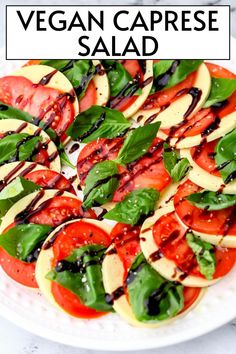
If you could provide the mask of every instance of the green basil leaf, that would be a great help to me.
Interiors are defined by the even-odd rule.
[[[216,150],[215,161],[225,184],[227,184],[234,180],[236,177],[236,143],[235,145],[236,137],[236,129],[234,129],[234,130],[220,139],[216,147]]]
[[[135,225],[139,222],[142,217],[146,217],[155,209],[156,203],[159,197],[159,193],[157,190],[150,188],[142,188],[144,189],[135,190],[129,193],[124,199],[124,200],[116,204],[114,208],[104,215],[104,218],[128,224]]]
[[[118,172],[118,168],[116,163],[112,161],[105,161],[98,163],[91,169],[86,178],[85,182],[84,199],[83,206],[87,209],[93,207],[91,206],[96,206],[101,205],[107,202],[112,200],[114,193],[118,186],[118,181],[119,177]]]
[[[127,288],[129,297],[129,301],[136,319],[142,322],[148,322],[153,323],[171,318],[175,316],[183,309],[184,305],[183,285],[172,282],[165,279],[150,266],[145,259],[144,255],[141,252],[136,258],[132,265],[127,278]],[[130,277],[131,281],[128,281]]]
[[[172,148],[166,143],[164,143],[163,148],[164,146],[163,156],[163,160],[165,168],[173,180],[174,182],[178,182],[184,178],[188,171],[190,167],[190,166],[189,162],[187,158],[182,158],[182,160],[176,150]]]
[[[187,233],[186,238],[188,244],[192,250],[195,254],[198,262],[201,274],[203,274],[207,280],[212,280],[213,276],[215,272],[216,265],[216,261],[214,253],[214,246],[207,242],[203,241],[199,238],[195,237],[192,233]]]
[[[115,161],[120,164],[124,165],[136,160],[145,154],[150,147],[153,141],[157,134],[158,130],[160,126],[160,121],[155,123],[146,125],[137,128],[128,133],[123,145],[119,152],[117,159]]]
[[[175,60],[161,60],[153,64],[153,72],[154,78],[156,78],[161,75],[165,73],[169,70],[172,65],[174,61]]]
[[[78,115],[77,116],[74,121],[68,129],[67,134],[75,140],[79,140],[85,143],[95,140],[98,138],[113,138],[117,136],[125,131],[130,127],[131,123],[126,119],[122,113],[116,110],[105,107],[95,105],[83,112]]]
[[[31,115],[26,112],[19,109],[14,108],[0,101],[0,120],[3,119],[10,119],[12,118],[34,124],[36,123],[34,119]],[[54,142],[57,146],[59,144],[59,140],[57,135],[55,131],[54,130],[50,128],[44,129],[46,123],[42,120],[38,122],[37,123],[38,126],[45,130],[45,131]]]
[[[71,163],[71,162],[63,147],[60,147],[59,152],[59,153],[61,164],[69,167],[73,169],[77,168]]]
[[[177,67],[174,73],[170,78],[167,85],[166,84],[165,89],[168,88],[172,87],[176,85],[186,79],[189,74],[197,70],[200,65],[202,64],[203,60],[192,60],[186,59],[188,60],[180,60],[180,64]]]
[[[225,100],[233,94],[236,89],[236,79],[218,78],[216,78],[212,77],[211,82],[211,90],[208,98],[205,104],[204,103],[204,108],[210,107],[211,106],[219,102],[221,102]]]
[[[0,193],[0,217],[4,216],[9,209],[19,200],[25,196],[38,190],[42,188],[41,187],[34,183],[25,179],[22,177],[17,177],[17,178],[10,182]]]
[[[42,138],[39,136],[36,137],[34,136],[29,140],[25,142],[24,143],[25,138],[29,138],[29,134],[24,133],[20,133],[18,134],[14,134],[8,135],[1,139],[0,142],[0,164],[2,164],[11,160],[26,160],[32,156],[33,152],[38,145]],[[19,147],[19,154],[17,154],[17,145],[21,143],[19,142],[23,142]]]
[[[133,82],[132,84],[133,79],[132,77],[124,67],[121,63],[115,60],[102,60],[102,64],[106,70],[109,82],[110,89],[110,93],[111,97],[114,97],[121,93],[123,89],[124,91],[122,96],[126,96],[135,85],[137,86],[137,83]],[[134,93],[137,94],[138,92]]]
[[[112,311],[112,307],[105,302],[105,292],[102,279],[101,260],[105,250],[103,246],[95,245],[87,245],[74,250],[71,256],[66,259],[66,261],[59,261],[56,268],[50,271],[46,276],[46,278],[55,282],[56,282],[73,293],[78,296],[82,303],[87,306],[95,309],[99,311]],[[71,270],[63,270],[63,264],[67,266]],[[62,269],[60,270],[61,265],[62,265]]]
[[[14,227],[8,230],[7,232],[0,235],[0,246],[10,255],[17,259],[22,261],[26,261],[28,256],[33,252],[40,242],[45,240],[48,235],[51,231],[51,227],[46,225],[27,224],[22,224]]]
[[[187,197],[186,198],[190,203],[197,207],[201,209],[210,210],[219,210],[227,208],[236,205],[236,195],[233,195],[218,193],[219,192],[207,191],[208,190],[198,193],[191,194]]]

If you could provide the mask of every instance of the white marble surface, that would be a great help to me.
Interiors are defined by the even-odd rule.
[[[4,354],[85,354],[92,351],[77,349],[51,342],[31,334],[17,327],[4,319],[0,318],[0,353]],[[236,320],[231,323],[226,325],[219,329],[209,334],[188,342],[174,346],[151,351],[139,352],[141,354],[147,353],[170,354],[197,354],[201,351],[201,354],[234,354],[236,351]],[[173,1],[166,0],[162,1],[154,0],[137,0],[123,1],[117,0],[109,1],[105,0],[83,1],[63,1],[58,0],[44,1],[40,0],[36,1],[20,1],[0,0],[0,22],[1,26],[0,35],[0,47],[4,46],[4,8],[6,4],[37,4],[41,3],[60,4],[93,4],[97,3],[104,4],[155,4],[159,5],[166,4],[193,4],[197,5],[204,4],[231,5],[231,11],[232,15],[231,22],[231,31],[232,35],[236,36],[236,0],[186,0],[171,0]],[[103,352],[96,351],[92,354],[99,354]]]

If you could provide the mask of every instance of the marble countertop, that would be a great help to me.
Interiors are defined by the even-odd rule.
[[[0,353],[5,354],[81,354],[91,353],[91,351],[73,348],[45,340],[29,333],[21,329],[4,319],[0,318]],[[236,342],[236,320],[211,333],[196,339],[174,346],[156,350],[144,351],[138,352],[141,354],[147,353],[169,354],[198,354],[201,350],[201,354],[234,354]],[[231,11],[232,15],[231,24],[231,34],[236,37],[236,0],[186,0],[188,1],[180,0],[163,0],[135,0],[123,1],[117,0],[109,1],[105,0],[81,1],[80,0],[74,1],[55,0],[45,1],[40,0],[36,1],[26,1],[16,0],[14,1],[0,0],[0,23],[3,24],[0,34],[0,47],[4,46],[4,35],[3,28],[5,20],[4,17],[5,10],[4,8],[6,4],[42,4],[46,3],[55,4],[115,4],[127,4],[150,5],[148,4],[159,5],[184,4],[189,5],[193,4],[197,5],[231,5]],[[102,354],[102,352],[94,351],[93,354]]]

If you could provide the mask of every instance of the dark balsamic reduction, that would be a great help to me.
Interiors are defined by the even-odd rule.
[[[156,91],[162,90],[168,83],[172,75],[173,75],[177,68],[180,63],[180,60],[174,60],[170,68],[164,73],[158,76],[154,79],[154,84]]]
[[[159,315],[160,311],[161,311],[160,306],[160,302],[166,297],[166,293],[164,292],[165,286],[169,283],[165,282],[159,287],[159,288],[153,291],[145,301],[144,304],[148,315],[151,316],[155,316]]]
[[[120,286],[122,287],[119,287],[110,294],[105,294],[105,302],[109,305],[113,305],[115,300],[117,300],[122,296],[125,294],[124,287]]]
[[[211,123],[202,131],[201,136],[204,137],[209,135],[210,134],[219,127],[220,121],[221,121],[219,117],[217,116],[215,116],[213,122]]]
[[[43,85],[43,86],[48,84],[53,76],[57,73],[57,70],[53,70],[53,71],[44,76],[39,82],[38,85]]]
[[[69,154],[72,154],[73,153],[80,148],[80,147],[79,143],[74,143],[71,147],[69,151]]]
[[[200,89],[193,87],[187,92],[192,96],[192,101],[189,107],[185,113],[184,115],[184,119],[186,118],[192,113],[201,97],[202,93],[202,91]]]
[[[74,90],[77,96],[80,96],[81,94],[85,89],[87,85],[92,78],[95,74],[96,72],[96,67],[94,72],[94,69],[93,64],[91,60],[90,59],[89,64],[90,66],[88,71],[87,74],[83,75],[80,84],[78,86],[74,87]]]
[[[149,257],[150,262],[155,262],[162,258],[163,256],[163,255],[160,250],[156,250],[158,251],[153,252]]]
[[[102,211],[97,217],[97,219],[101,221],[102,219],[103,221],[103,217],[107,212],[107,211],[104,207]]]
[[[4,111],[8,110],[8,106],[3,104],[0,104],[0,111]]]
[[[84,196],[84,201],[88,198],[89,194],[93,191],[92,190],[99,186],[108,182],[113,178],[115,178],[119,179],[120,175],[119,177],[119,174],[115,174],[111,176],[109,176],[107,177],[98,181],[93,185],[92,189],[89,190]]]
[[[80,141],[81,141],[89,136],[97,130],[101,125],[104,121],[106,116],[105,112],[103,112],[98,119],[90,128],[90,129],[77,139]]]

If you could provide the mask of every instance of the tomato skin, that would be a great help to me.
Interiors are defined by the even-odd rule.
[[[232,207],[221,210],[215,211],[211,211],[200,209],[194,206],[185,199],[188,195],[202,191],[202,189],[188,179],[186,182],[179,186],[174,198],[174,202],[175,210],[178,216],[185,225],[191,229],[195,231],[202,232],[211,235],[236,235],[236,223],[235,219],[236,209]],[[233,222],[227,228],[227,220],[233,220]]]
[[[20,109],[27,112],[38,119],[46,122],[51,121],[50,127],[60,136],[62,141],[64,141],[66,137],[65,132],[74,119],[75,114],[73,104],[71,101],[71,97],[60,91],[40,84],[34,84],[29,80],[22,76],[7,76],[0,79],[0,100],[5,103],[11,105],[12,107]]]
[[[65,191],[69,192],[73,194],[76,194],[74,189],[71,183],[64,176],[57,172],[52,170],[39,170],[35,171],[32,171],[23,177],[39,185],[45,189],[56,189]]]
[[[41,61],[42,60],[38,60],[34,59],[35,60],[31,60],[27,61],[27,63],[23,66],[25,67],[26,66],[39,65]]]
[[[37,281],[36,283],[35,276],[35,263],[29,263],[23,262],[9,255],[4,249],[0,248],[0,265],[7,275],[17,282],[25,286],[33,288],[38,288]]]
[[[89,83],[84,95],[80,100],[79,102],[79,106],[80,112],[82,112],[86,110],[91,107],[91,106],[96,105],[97,98],[97,94],[96,87],[94,81],[91,80]]]
[[[119,167],[119,172],[120,176],[119,185],[114,195],[113,200],[114,202],[118,202],[124,199],[125,196],[132,190],[140,188],[154,188],[160,191],[164,188],[171,182],[171,178],[165,169],[162,158],[163,147],[162,140],[155,138],[147,153],[142,157],[133,163],[129,164],[127,168]],[[106,160],[113,160],[116,158],[123,143],[123,139],[119,138],[113,139],[109,139],[101,138],[86,145],[79,155],[77,163],[77,169],[79,178],[82,183],[83,184],[88,173],[96,163]]]
[[[55,265],[57,261],[62,260],[69,256],[73,251],[76,248],[89,244],[98,244],[107,247],[110,245],[111,241],[110,235],[98,227],[98,226],[81,221],[76,221],[76,222],[69,224],[58,234],[53,246],[53,251],[54,257],[51,265]],[[75,317],[86,318],[96,318],[105,315],[106,312],[97,311],[84,305],[77,296],[70,291],[59,284],[52,281],[51,286],[52,293],[56,302],[67,312]]]
[[[194,253],[188,244],[186,238],[186,231],[184,227],[180,224],[175,215],[175,212],[172,212],[165,215],[158,219],[153,228],[153,235],[154,239],[162,254],[168,259],[173,260],[178,268],[190,275],[205,278],[205,276],[201,274],[199,266],[196,257]],[[218,247],[217,246],[214,250],[216,261],[216,265],[215,272],[212,279],[216,279],[225,275],[232,269],[235,263],[236,250]],[[168,239],[173,235],[173,231],[177,237],[176,237],[168,242]]]
[[[191,155],[195,163],[200,167],[211,174],[220,177],[220,173],[216,168],[216,163],[214,157],[215,149],[219,139],[204,144],[202,149],[201,150],[199,154],[198,149],[198,147],[192,147],[190,150]],[[194,155],[195,151],[197,151],[197,155],[197,156]]]
[[[179,313],[182,313],[192,306],[198,298],[202,290],[201,288],[191,287],[184,287],[184,292],[183,290],[184,298],[184,307],[182,311]]]

